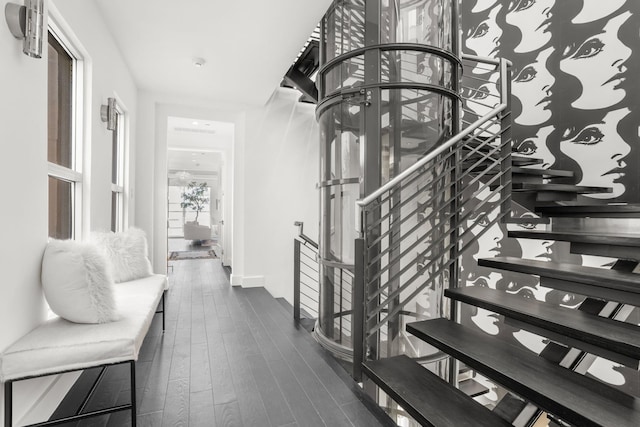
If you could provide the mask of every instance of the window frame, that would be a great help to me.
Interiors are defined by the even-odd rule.
[[[115,137],[117,144],[117,158],[112,158],[111,207],[111,230],[115,232],[125,230],[127,225],[127,201],[126,186],[127,174],[126,174],[128,138],[128,115],[117,97],[116,98],[116,127],[112,132],[112,145]],[[113,167],[117,168],[116,175],[116,183],[113,182]],[[114,198],[113,200],[114,193],[116,196],[116,207],[113,206]]]
[[[89,199],[84,193],[85,189],[84,158],[85,153],[84,148],[86,138],[84,134],[85,106],[84,100],[85,64],[84,57],[70,36],[56,24],[56,20],[49,16],[47,32],[47,38],[50,34],[71,58],[72,69],[71,90],[71,123],[70,127],[71,147],[71,168],[48,161],[48,170],[47,177],[71,183],[72,187],[71,208],[71,230],[69,238],[79,240],[82,236],[83,229],[86,225],[84,220],[86,209],[84,201]]]

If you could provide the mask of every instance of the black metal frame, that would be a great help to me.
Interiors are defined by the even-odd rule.
[[[103,368],[102,369],[75,415],[28,425],[27,427],[32,427],[51,426],[85,419],[127,410],[131,410],[131,417],[132,427],[136,427],[136,413],[137,415],[136,405],[135,360],[130,360],[112,364],[106,364],[94,366]],[[85,413],[82,413],[93,395],[104,376],[107,367],[120,365],[126,363],[130,363],[130,378],[131,388],[130,403],[102,409]],[[12,427],[13,423],[13,383],[33,378],[38,378],[70,372],[76,372],[84,369],[71,370],[58,372],[43,375],[27,377],[7,381],[4,386],[5,422],[5,427]]]
[[[62,418],[31,424],[24,427],[33,427],[52,426],[74,421],[90,418],[127,410],[131,410],[131,426],[136,427],[137,406],[136,401],[136,387],[135,366],[136,360],[127,360],[122,362],[102,364],[78,369],[66,370],[40,375],[29,376],[6,381],[4,385],[4,419],[5,417],[4,427],[13,427],[13,384],[20,381],[72,372],[82,371],[91,368],[102,368],[100,373],[92,385],[91,389],[74,415]],[[85,413],[82,413],[101,382],[108,366],[115,366],[124,364],[127,363],[130,365],[130,402],[127,404],[115,406]],[[165,301],[166,289],[162,295],[162,308],[154,311],[162,314],[162,322],[163,334],[165,330]]]

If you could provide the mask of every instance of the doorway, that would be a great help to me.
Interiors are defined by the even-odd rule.
[[[184,117],[169,117],[167,123],[167,240],[168,260],[219,258],[224,266],[231,268],[232,193],[234,124],[230,123]]]

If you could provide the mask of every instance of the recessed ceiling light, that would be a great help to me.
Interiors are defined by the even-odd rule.
[[[199,123],[197,121],[193,121],[192,124],[192,125],[196,125],[196,127]]]
[[[203,66],[206,64],[206,60],[204,58],[198,57],[194,57],[192,61],[194,66],[198,68],[204,67]]]

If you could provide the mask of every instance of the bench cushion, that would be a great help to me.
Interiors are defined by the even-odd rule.
[[[121,232],[92,232],[91,238],[105,254],[112,267],[113,278],[116,283],[130,281],[145,277],[152,273],[152,268],[148,256],[148,247],[145,232],[135,227],[131,227],[126,230]]]
[[[115,320],[117,316],[113,288],[113,280],[106,258],[97,246],[89,243],[72,240],[61,240],[51,239],[46,248],[43,256],[41,280],[45,297],[52,311],[64,319],[78,323],[104,323]]]
[[[152,275],[141,279],[114,285],[114,293],[119,319],[113,322],[100,324],[76,324],[60,318],[50,319],[15,342],[0,355],[0,381],[13,380],[74,370],[131,360],[137,360],[139,351],[162,295],[167,286],[166,275]]]

